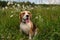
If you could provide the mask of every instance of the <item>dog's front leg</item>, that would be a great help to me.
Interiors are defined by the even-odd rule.
[[[31,29],[29,32],[29,39],[31,40],[32,38],[33,33]]]
[[[31,39],[31,34],[29,34],[29,39]]]

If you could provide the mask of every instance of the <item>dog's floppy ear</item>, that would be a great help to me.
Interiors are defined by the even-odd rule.
[[[32,18],[32,16],[31,12],[29,12],[30,18]]]
[[[30,16],[32,19],[32,14],[30,12]]]
[[[22,11],[21,13],[20,11],[19,16],[20,21],[22,21]]]

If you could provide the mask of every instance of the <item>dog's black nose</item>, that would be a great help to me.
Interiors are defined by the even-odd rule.
[[[26,17],[29,17],[29,15],[26,15]]]

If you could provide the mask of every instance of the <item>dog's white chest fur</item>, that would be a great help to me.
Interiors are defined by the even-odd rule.
[[[26,33],[27,35],[29,33],[31,26],[31,24],[29,23],[21,23],[20,25],[20,29]]]

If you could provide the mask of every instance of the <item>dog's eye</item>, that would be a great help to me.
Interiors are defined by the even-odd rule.
[[[28,14],[30,14],[29,12]]]
[[[24,12],[23,14],[25,14]]]

